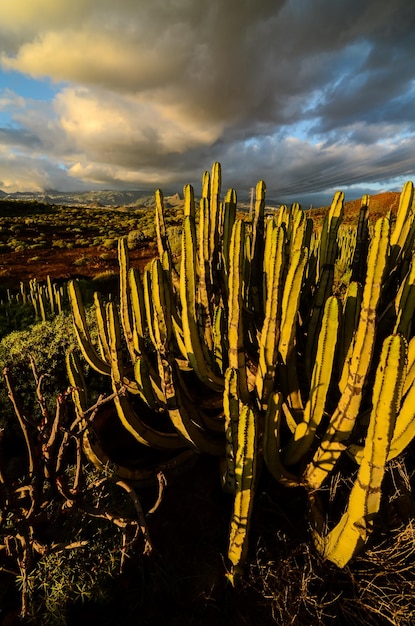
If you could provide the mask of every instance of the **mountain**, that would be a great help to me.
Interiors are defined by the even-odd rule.
[[[52,204],[68,206],[100,206],[104,207],[109,206],[115,207],[120,206],[145,206],[153,201],[154,204],[154,195],[145,190],[119,191],[106,190],[102,191],[72,192],[63,192],[50,189],[43,192],[22,192],[6,193],[0,190],[0,199],[5,200],[24,202],[37,202],[45,204]]]

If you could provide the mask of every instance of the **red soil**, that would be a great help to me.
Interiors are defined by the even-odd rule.
[[[2,253],[0,257],[0,282],[3,287],[16,287],[20,281],[28,283],[30,279],[36,278],[39,283],[45,281],[48,275],[55,280],[60,279],[67,280],[74,276],[94,277],[104,272],[111,272],[118,273],[118,263],[116,249],[108,253],[109,259],[102,260],[103,250],[95,247],[81,247],[83,248],[61,249],[54,248],[39,250],[25,250],[20,252]],[[132,266],[142,269],[154,256],[154,249],[145,246],[137,250],[130,251],[130,261]],[[79,264],[79,259],[86,259],[85,263]]]

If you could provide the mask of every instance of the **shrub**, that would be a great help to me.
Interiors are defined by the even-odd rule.
[[[57,248],[62,248],[62,249],[67,247],[67,245],[65,241],[61,239],[57,239],[52,242],[52,247]]]
[[[118,243],[117,239],[110,239],[108,238],[101,242],[101,246],[108,249],[114,249],[116,248]]]
[[[108,261],[113,259],[115,258],[114,255],[107,252],[106,252],[99,254],[99,258],[104,261]]]
[[[141,230],[133,230],[128,233],[127,240],[127,244],[129,249],[131,250],[135,249],[141,245],[145,240],[145,236]]]
[[[15,304],[11,305],[7,304],[2,304],[0,307],[0,339],[13,331],[19,331],[23,328],[25,328],[34,322],[34,308],[29,304]]]
[[[50,321],[42,322],[30,325],[24,330],[14,331],[3,337],[0,343],[0,372],[6,367],[10,368],[19,387],[24,403],[29,400],[33,403],[33,383],[27,374],[28,370],[29,356],[33,357],[40,371],[47,373],[47,389],[49,393],[56,393],[67,388],[67,378],[64,364],[66,351],[77,343],[74,335],[71,315],[62,313]],[[0,399],[3,409],[3,413],[0,417],[0,426],[4,417],[5,412],[11,414],[8,408],[10,404],[6,397],[6,391],[2,383]],[[32,410],[37,410],[35,402]]]
[[[54,410],[44,395],[45,378],[32,366],[36,390],[33,394],[42,408],[41,419],[30,411],[20,411],[21,399],[10,371],[5,374],[9,393],[24,440],[25,453],[17,459],[10,458],[10,446],[4,446],[3,432],[0,441],[2,460],[1,488],[8,494],[0,499],[0,578],[3,585],[4,574],[15,577],[20,593],[20,615],[36,623],[66,625],[70,605],[91,600],[98,602],[104,599],[111,588],[110,581],[118,572],[123,571],[128,560],[138,553],[150,555],[152,548],[138,496],[128,484],[113,478],[112,471],[108,469],[103,477],[85,463],[77,443],[82,425],[74,421],[68,395],[61,394]]]
[[[73,262],[74,265],[79,266],[84,266],[89,264],[90,262],[90,257],[86,256],[81,256]]]

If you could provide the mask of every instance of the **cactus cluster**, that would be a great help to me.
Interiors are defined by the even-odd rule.
[[[23,297],[27,299],[31,303],[34,308],[36,317],[45,321],[49,315],[53,316],[62,312],[66,297],[66,288],[64,284],[59,285],[53,281],[48,274],[46,284],[37,282],[34,278],[29,283],[29,290],[26,295],[23,283],[21,286]]]
[[[119,241],[120,285],[119,306],[94,296],[98,345],[92,341],[78,284],[72,280],[68,288],[79,347],[91,367],[110,379],[116,412],[123,425],[143,447],[155,448],[157,463],[136,468],[117,465],[116,470],[124,478],[149,480],[159,469],[186,464],[197,452],[217,455],[222,465],[223,488],[234,497],[229,543],[230,577],[237,573],[247,554],[248,531],[258,477],[261,467],[286,487],[304,487],[309,497],[315,545],[323,556],[343,568],[367,540],[380,505],[386,463],[400,454],[415,436],[415,333],[412,327],[415,307],[415,264],[413,258],[415,219],[412,182],[404,185],[395,221],[390,213],[373,224],[369,223],[369,197],[363,196],[357,229],[341,228],[345,194],[336,192],[320,233],[313,232],[313,221],[297,203],[266,215],[264,181],[257,183],[253,215],[239,213],[235,189],[229,190],[221,200],[221,169],[217,162],[203,176],[201,201],[196,204],[192,186],[185,186],[180,266],[175,267],[165,226],[162,192],[156,191],[156,222],[158,255],[146,268],[142,277],[129,263],[126,239]],[[319,495],[345,454],[356,462],[355,479],[344,514],[333,528],[326,528]],[[67,361],[78,414],[85,420],[84,450],[98,466],[110,460],[85,416],[88,406],[79,358],[72,352]],[[345,267],[349,284],[339,288],[335,264]]]
[[[40,283],[35,278],[30,280],[27,286],[24,282],[20,282],[20,288],[16,293],[7,288],[7,302],[0,302],[0,305],[16,306],[25,305],[32,305],[36,318],[45,321],[49,316],[53,316],[62,312],[64,304],[66,300],[66,288],[64,284],[59,285],[52,280],[48,274],[46,283]]]

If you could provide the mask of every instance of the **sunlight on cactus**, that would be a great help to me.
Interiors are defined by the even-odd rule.
[[[156,475],[159,468],[186,465],[193,454],[204,453],[219,456],[224,489],[234,495],[229,544],[230,577],[239,572],[246,557],[250,520],[263,457],[268,472],[286,487],[302,487],[309,496],[314,544],[323,557],[343,567],[363,548],[371,532],[373,518],[378,512],[386,462],[400,454],[415,436],[415,386],[413,320],[415,305],[413,250],[415,227],[412,182],[404,186],[395,223],[389,214],[370,225],[370,199],[364,195],[357,228],[342,227],[344,194],[337,191],[319,234],[313,233],[313,220],[297,203],[269,214],[265,207],[265,182],[258,182],[253,215],[238,210],[235,190],[229,190],[221,201],[221,167],[215,162],[211,174],[204,172],[200,202],[196,204],[192,187],[186,185],[180,261],[173,254],[165,224],[162,192],[157,190],[155,219],[158,254],[141,275],[129,266],[127,241],[119,242],[120,284],[119,306],[96,299],[96,324],[99,336],[99,350],[91,341],[80,290],[74,280],[68,288],[80,350],[90,366],[109,380],[119,421],[143,447],[155,449],[152,469],[119,467],[120,474],[138,482]],[[326,520],[322,494],[344,455],[354,460],[358,468],[345,512],[336,520]],[[85,383],[79,378],[80,366],[74,361],[68,364],[80,418],[88,406]],[[84,451],[99,466],[108,462],[108,455],[98,444],[91,425],[85,425]]]

